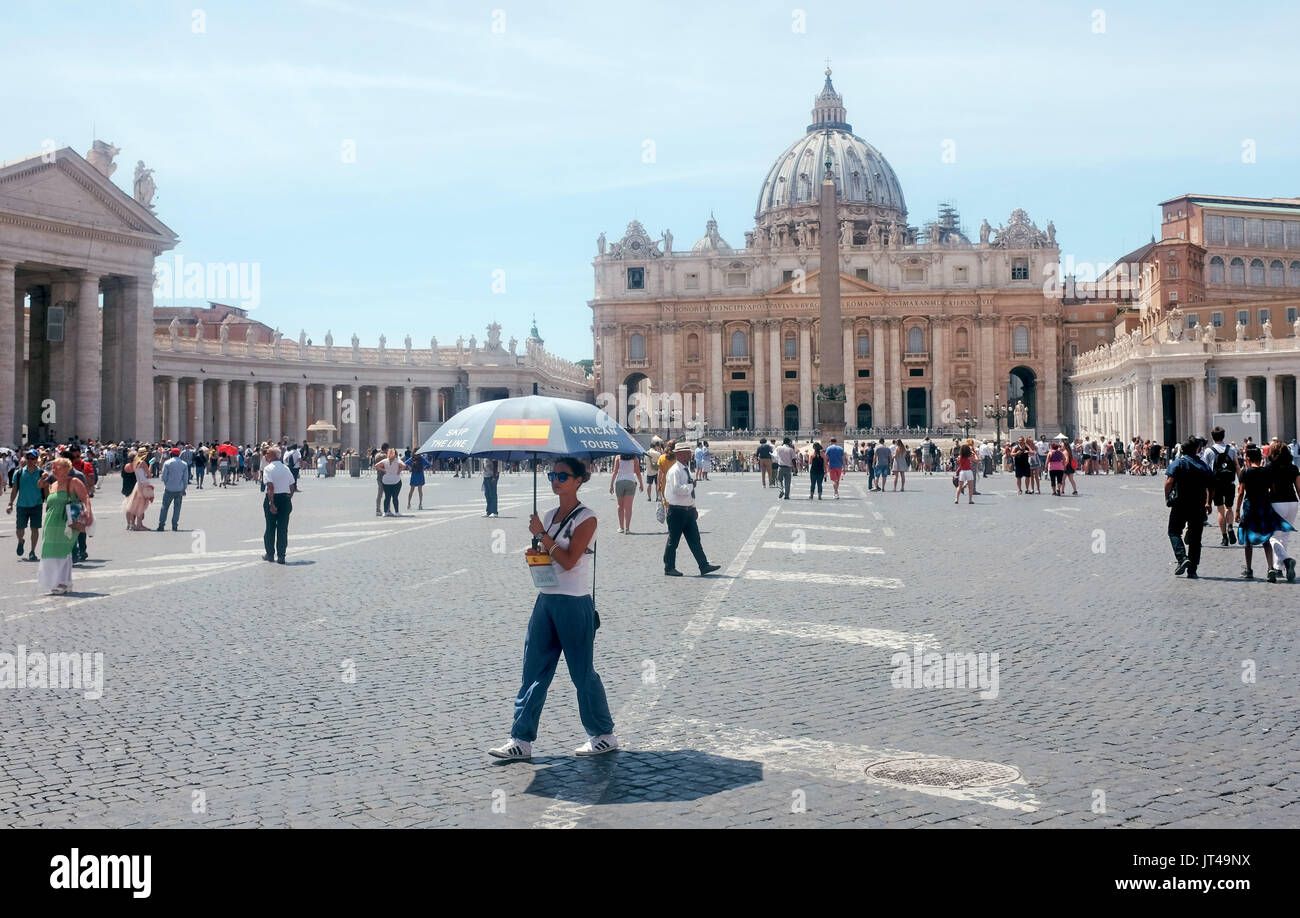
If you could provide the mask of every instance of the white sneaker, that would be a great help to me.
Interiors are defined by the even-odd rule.
[[[520,759],[531,758],[532,751],[530,742],[511,738],[501,746],[487,750],[494,757],[505,759]]]
[[[602,754],[619,748],[619,744],[616,736],[612,734],[606,734],[589,739],[584,745],[575,750],[575,754],[579,756],[590,756]]]

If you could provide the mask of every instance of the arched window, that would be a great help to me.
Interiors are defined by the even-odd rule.
[[[1250,284],[1253,286],[1263,286],[1265,283],[1265,265],[1261,259],[1253,259],[1250,265]]]
[[[1013,352],[1018,355],[1029,354],[1029,334],[1027,326],[1022,325],[1018,325],[1014,327],[1013,338]]]
[[[645,360],[645,340],[644,335],[637,333],[633,333],[629,339],[629,359],[634,360]]]
[[[794,358],[798,356],[797,351],[797,342],[794,332],[790,331],[785,333],[784,342],[784,356],[787,358]]]
[[[1269,286],[1280,287],[1284,285],[1284,264],[1279,260],[1274,260],[1269,267],[1269,277],[1268,282]]]
[[[1240,257],[1232,258],[1229,267],[1229,275],[1230,283],[1234,285],[1245,285],[1245,263]]]
[[[956,346],[955,351],[957,355],[969,355],[969,333],[967,329],[963,327],[959,327],[956,332]]]
[[[1290,264],[1289,273],[1289,286],[1300,287],[1300,261],[1294,261]]]
[[[688,358],[693,358],[698,359],[700,354],[699,337],[697,333],[692,333],[688,336],[687,343],[687,354]]]
[[[872,427],[872,410],[869,403],[862,403],[857,406],[856,412],[857,418],[857,427],[865,429]]]
[[[1220,256],[1216,256],[1210,259],[1210,283],[1221,284],[1225,282],[1225,265],[1223,260]]]
[[[859,332],[857,338],[857,355],[860,357],[866,357],[870,356],[870,338],[868,333],[864,332]]]
[[[731,336],[730,354],[734,357],[743,357],[748,356],[747,343],[747,337],[744,331],[736,330]]]
[[[922,329],[918,326],[914,326],[908,330],[908,338],[907,351],[911,354],[918,354],[923,353],[924,349],[923,334]]]

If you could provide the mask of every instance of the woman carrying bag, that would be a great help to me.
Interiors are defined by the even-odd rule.
[[[69,591],[72,577],[72,555],[79,532],[84,531],[93,520],[88,492],[84,484],[71,476],[72,465],[71,460],[61,457],[53,461],[51,469],[54,479],[47,496],[40,563],[37,579],[39,587],[49,590],[51,595],[63,595]]]
[[[521,687],[515,701],[510,739],[488,753],[502,759],[530,759],[546,695],[562,651],[577,692],[581,722],[590,740],[574,752],[580,756],[596,755],[619,748],[603,684],[594,667],[594,639],[599,620],[591,593],[593,579],[590,546],[596,537],[597,521],[595,514],[578,501],[577,491],[591,476],[583,460],[570,457],[557,460],[548,478],[560,504],[541,518],[532,513],[529,528],[541,549],[527,551],[528,566],[539,591],[527,629]]]

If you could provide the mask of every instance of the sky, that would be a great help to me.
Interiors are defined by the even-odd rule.
[[[260,283],[252,316],[295,337],[351,339],[450,343],[500,321],[504,339],[526,337],[534,315],[549,350],[573,361],[591,357],[592,260],[599,232],[616,241],[635,218],[655,237],[670,228],[678,250],[702,237],[711,211],[725,240],[741,247],[766,170],[804,132],[828,59],[855,132],[881,151],[899,176],[914,227],[932,219],[940,202],[953,202],[972,235],[985,217],[996,227],[1021,207],[1042,227],[1054,220],[1064,261],[1107,264],[1159,232],[1157,202],[1185,193],[1300,197],[1300,70],[1293,57],[1300,12],[1279,1],[1233,6],[1196,2],[773,3],[401,2],[394,0],[114,1],[0,5],[0,68],[8,114],[0,123],[0,161],[68,145],[84,155],[95,136],[121,147],[113,180],[130,193],[136,160],[155,170],[157,214],[182,240],[164,259],[257,265]],[[157,305],[204,305],[180,296]]]

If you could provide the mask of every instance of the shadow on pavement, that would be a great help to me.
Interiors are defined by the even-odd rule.
[[[538,770],[526,790],[528,794],[590,804],[690,801],[759,782],[764,778],[762,762],[727,758],[694,750],[620,750],[597,757],[565,757],[534,759],[534,763],[549,766]]]

